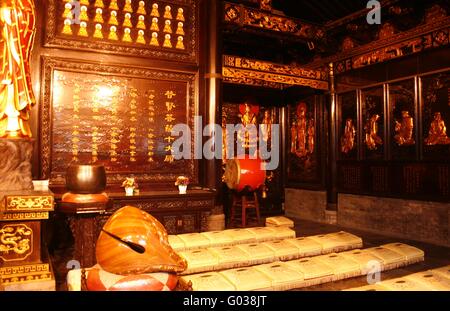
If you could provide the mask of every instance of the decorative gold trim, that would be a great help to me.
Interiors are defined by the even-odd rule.
[[[41,210],[53,211],[53,207],[54,201],[53,196],[8,196],[8,194],[5,198],[6,202],[6,211],[12,211],[16,212],[20,211]]]
[[[450,16],[434,22],[421,25],[408,31],[402,32],[385,39],[377,40],[344,53],[318,60],[318,61],[308,64],[308,68],[321,68],[326,66],[331,62],[333,63],[337,74],[363,67],[418,53],[429,49],[450,45]]]
[[[222,72],[224,82],[251,85],[262,86],[274,88],[281,88],[294,85],[307,86],[316,89],[328,90],[329,85],[326,73],[322,71],[304,69],[297,67],[281,65],[262,61],[243,58],[234,56],[224,55],[224,64]]]
[[[22,261],[28,257],[33,253],[33,230],[29,227],[24,224],[8,224],[0,228],[0,259],[6,262],[15,261]],[[13,259],[8,259],[7,255],[11,252],[15,256],[21,255],[25,255],[21,257],[17,257]]]
[[[2,216],[1,220],[4,221],[8,221],[27,220],[44,220],[49,218],[49,213],[47,212],[19,212],[17,213],[4,213]]]
[[[320,40],[325,34],[323,28],[291,18],[274,14],[263,10],[251,8],[245,6],[227,2],[225,2],[224,9],[224,15],[223,20],[227,23],[236,24],[242,26],[260,29],[290,35],[307,40]]]
[[[2,279],[3,285],[32,282],[33,281],[38,281],[53,280],[53,275],[50,269],[50,265],[46,263],[41,264],[36,264],[16,266],[4,267],[0,267],[0,274]]]

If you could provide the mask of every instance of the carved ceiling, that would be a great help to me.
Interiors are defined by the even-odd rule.
[[[322,0],[318,1],[302,0],[225,0],[225,4],[223,37],[225,54],[236,55],[287,64],[306,64],[333,55],[337,52],[344,52],[419,26],[430,20],[429,13],[436,4],[441,8],[441,13],[436,8],[434,14],[441,14],[442,10],[448,15],[450,11],[450,5],[448,0],[380,0],[382,7],[382,25],[368,25],[366,18],[368,12],[366,0]],[[236,5],[238,16],[233,20],[226,20],[236,12],[227,12],[226,4]],[[283,25],[277,28],[277,22],[287,23],[292,27],[287,31],[283,31]],[[247,8],[250,13],[240,11]]]

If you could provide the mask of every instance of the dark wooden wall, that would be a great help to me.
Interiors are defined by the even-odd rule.
[[[51,184],[62,187],[64,176],[63,166],[70,163],[70,150],[59,160],[57,170],[53,165],[55,158],[55,142],[61,141],[60,152],[68,148],[64,145],[71,137],[55,137],[59,132],[52,132],[60,122],[53,123],[53,117],[64,118],[62,126],[71,126],[70,108],[55,115],[53,104],[55,100],[54,73],[59,70],[63,74],[72,72],[86,78],[89,73],[101,77],[140,81],[136,87],[143,95],[149,88],[145,81],[150,82],[156,91],[162,94],[163,88],[159,89],[158,81],[169,81],[169,88],[177,84],[186,90],[185,96],[176,103],[182,106],[178,120],[190,124],[194,115],[208,115],[211,106],[206,99],[208,81],[204,77],[209,68],[210,47],[206,40],[210,37],[208,30],[215,19],[208,19],[210,2],[199,0],[177,0],[160,2],[160,18],[159,47],[150,46],[150,4],[147,8],[146,25],[146,44],[129,43],[108,41],[105,37],[108,35],[109,1],[105,0],[103,32],[105,39],[97,40],[91,37],[94,30],[92,19],[95,14],[94,1],[90,1],[88,30],[91,35],[87,38],[82,38],[76,35],[79,25],[72,26],[74,35],[62,35],[63,21],[62,17],[64,5],[62,1],[50,0],[40,0],[36,2],[37,18],[37,34],[32,56],[32,81],[38,104],[33,110],[31,119],[35,142],[33,168],[33,177],[37,179],[51,179]],[[135,168],[129,162],[124,172],[117,174],[113,163],[99,159],[99,163],[107,164],[110,184],[117,184],[125,175],[134,174],[146,185],[161,187],[169,187],[173,182],[173,176],[182,173],[190,176],[195,184],[205,185],[208,172],[214,173],[215,166],[207,166],[205,161],[188,160],[185,166],[190,170],[176,168],[176,164],[166,163],[160,157],[153,168],[147,167],[145,175],[138,162]],[[172,35],[173,48],[162,48],[164,34],[162,30],[164,23],[163,13],[165,4],[173,6]],[[176,49],[176,11],[177,7],[183,7],[185,16],[184,29],[185,33],[184,50]],[[137,35],[136,23],[137,19],[137,3],[133,3],[134,7],[132,35],[134,41]],[[122,21],[123,12],[119,11],[118,33],[120,38],[123,32]],[[142,151],[146,149],[147,143],[145,139],[138,140],[136,147]],[[144,136],[149,124],[138,124],[142,130],[136,134]],[[127,130],[134,125],[123,119],[120,127]],[[64,97],[60,102],[64,105],[71,105],[70,98]],[[118,151],[129,150],[129,146],[121,143]],[[99,112],[101,118],[106,116],[110,111],[106,110]],[[91,132],[80,139],[90,139]],[[160,102],[158,110],[164,108],[164,102]],[[164,127],[165,123],[161,122],[154,127]],[[80,162],[96,162],[86,158]],[[123,7],[123,1],[119,0],[119,8]],[[88,153],[93,152],[88,147],[84,150]],[[129,98],[123,100],[129,106]],[[214,102],[212,110],[217,109]],[[138,107],[144,103],[137,102]],[[102,132],[108,130],[101,127]],[[107,145],[111,141],[104,141]]]
[[[440,112],[447,127],[447,137],[450,123],[449,91],[450,87],[450,62],[448,48],[441,48],[410,57],[373,66],[338,76],[338,140],[336,144],[338,151],[338,184],[339,192],[436,201],[450,201],[449,174],[450,144],[426,144],[434,113]],[[412,139],[408,144],[399,144],[396,137],[398,133],[395,128],[396,122],[402,123],[402,111],[408,111],[414,125]],[[368,119],[376,113],[380,116],[378,123],[378,133],[381,140],[374,151],[367,147],[365,138]],[[356,130],[355,147],[349,152],[343,152],[341,147],[347,119],[352,119]]]

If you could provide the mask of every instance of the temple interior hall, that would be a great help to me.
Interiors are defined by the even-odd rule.
[[[0,291],[184,291],[296,291],[450,291],[450,2],[446,0],[9,0],[0,2]]]

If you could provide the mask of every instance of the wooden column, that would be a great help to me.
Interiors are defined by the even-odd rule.
[[[205,84],[206,120],[204,120],[205,124],[220,124],[221,98],[221,85],[222,57],[220,48],[219,29],[218,31],[221,14],[220,1],[204,1],[205,12],[204,12],[207,23],[205,32],[206,40],[204,40],[206,61]],[[216,160],[206,160],[204,182],[205,186],[211,189],[220,189],[219,185],[221,174],[221,160]],[[221,148],[221,141],[215,143],[216,148]]]
[[[336,148],[337,140],[338,127],[337,122],[337,97],[335,87],[335,80],[333,63],[329,63],[329,82],[330,86],[329,113],[329,139],[328,162],[328,174],[327,204],[327,209],[332,211],[337,210],[337,146]]]

